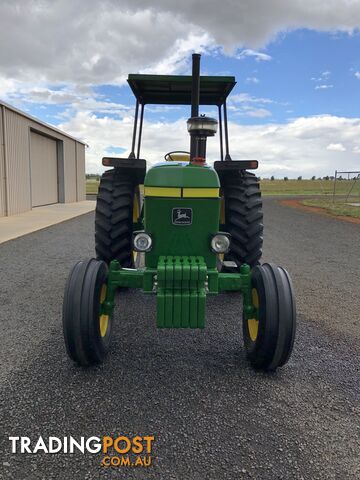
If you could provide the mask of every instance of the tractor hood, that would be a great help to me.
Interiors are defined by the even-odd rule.
[[[164,162],[155,165],[147,172],[144,183],[145,188],[148,187],[184,188],[219,188],[220,184],[218,176],[216,172],[212,167],[205,165],[206,166],[193,165],[187,162]]]

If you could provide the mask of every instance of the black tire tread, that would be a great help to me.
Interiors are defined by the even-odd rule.
[[[225,217],[226,231],[231,234],[232,239],[230,251],[227,255],[227,259],[235,260],[238,265],[243,263],[247,263],[252,267],[258,265],[262,256],[263,234],[263,216],[261,195],[258,178],[250,172],[244,171],[240,171],[236,173],[232,172],[228,177],[223,179],[222,191],[225,199]]]
[[[117,259],[123,267],[132,267],[133,262],[132,255],[132,244],[133,206],[135,187],[132,178],[121,169],[113,169],[105,172],[102,176],[100,183],[97,199],[95,218],[95,246],[96,256],[98,260],[102,260],[109,264],[111,260]]]

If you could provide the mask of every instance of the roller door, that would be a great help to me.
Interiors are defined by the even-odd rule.
[[[57,145],[56,141],[32,131],[30,133],[30,161],[31,189],[32,207],[58,203],[58,176],[57,153]]]

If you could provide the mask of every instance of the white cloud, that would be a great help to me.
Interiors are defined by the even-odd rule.
[[[332,151],[342,152],[346,151],[346,149],[342,143],[329,143],[331,144],[327,145],[326,149]]]
[[[350,119],[328,115],[309,117],[301,117],[286,124],[242,125],[232,122],[229,125],[230,151],[234,159],[257,158],[260,163],[259,174],[263,176],[273,175],[295,177],[299,175],[306,177],[331,174],[339,167],[350,170],[358,170],[358,152],[360,133],[360,118]],[[123,156],[128,155],[131,141],[132,117],[120,119],[98,118],[93,114],[81,112],[61,125],[64,130],[80,138],[84,138],[90,147],[87,151],[87,171],[92,173],[102,171],[101,159],[110,145],[127,149]],[[165,153],[175,149],[188,149],[189,139],[186,129],[186,117],[173,122],[144,123],[144,130],[142,155],[151,164],[162,160]],[[209,138],[208,155],[210,160],[219,159],[219,137]],[[334,137],[348,151],[327,149]]]
[[[320,84],[322,85],[317,85],[315,86],[315,90],[324,90],[333,88],[333,85],[329,84]]]
[[[269,110],[262,108],[250,108],[246,110],[246,115],[250,117],[257,118],[263,118],[271,116],[272,114]]]
[[[340,31],[351,33],[360,25],[360,9],[357,1],[341,0],[306,0],[290,2],[286,0],[244,0],[238,3],[231,0],[202,0],[183,2],[172,0],[159,0],[150,3],[146,0],[87,0],[63,0],[59,3],[49,0],[13,1],[0,4],[0,95],[21,104],[24,100],[45,105],[60,104],[67,109],[61,114],[64,130],[86,140],[92,146],[88,151],[88,171],[101,170],[100,161],[102,155],[110,145],[128,148],[131,139],[132,119],[127,106],[109,101],[94,93],[93,86],[104,84],[123,84],[128,72],[188,73],[190,69],[189,56],[194,50],[209,54],[220,52],[242,58],[251,57],[258,61],[271,59],[262,49],[280,33],[302,28],[333,32]],[[249,126],[230,124],[234,158],[257,157],[263,161],[260,173],[296,175],[327,174],[343,163],[344,168],[355,169],[356,147],[360,134],[359,119],[346,119],[327,115],[319,117],[300,118],[283,125],[278,124]],[[171,123],[145,123],[144,150],[150,161],[161,160],[166,150],[186,147],[188,140],[184,119]],[[267,108],[275,102],[267,98],[258,98],[244,93],[233,96],[229,105],[237,114],[264,117],[272,114]],[[334,137],[346,147],[346,153],[326,149]],[[330,88],[327,71],[320,73],[319,89]],[[211,155],[216,158],[217,140],[212,138],[208,147]],[[111,116],[116,118],[99,118],[96,112]]]
[[[273,100],[267,98],[257,97],[252,96],[247,93],[242,93],[233,95],[229,98],[229,103],[254,103],[267,104],[274,103]]]
[[[255,76],[251,77],[247,77],[245,81],[246,83],[250,83],[257,84],[261,81],[256,77]]]
[[[147,70],[173,72],[182,71],[188,67],[186,60],[194,49],[210,50],[217,46],[230,55],[236,55],[240,48],[240,57],[253,56],[258,60],[269,60],[269,56],[259,51],[280,32],[285,32],[299,28],[307,28],[334,32],[338,31],[353,32],[360,24],[360,9],[357,1],[341,0],[305,0],[301,1],[275,0],[242,1],[224,0],[221,4],[216,0],[202,0],[187,2],[175,0],[159,0],[150,3],[146,0],[87,0],[63,0],[59,2],[47,0],[0,2],[0,45],[7,47],[0,49],[0,74],[6,78],[28,81],[48,82],[86,83],[91,84],[123,82],[127,73]]]
[[[356,78],[360,80],[360,71],[356,71],[358,72],[354,72],[356,73],[354,74]]]
[[[254,57],[256,61],[269,61],[273,58],[270,55],[250,49],[245,49],[240,52],[240,53],[236,55],[236,58],[241,59],[248,57]]]
[[[244,92],[244,93],[232,95],[229,99],[228,105],[230,110],[238,115],[255,118],[262,118],[269,117],[273,114],[269,110],[264,108],[264,105],[269,104],[276,103],[272,100],[267,98],[257,97],[252,96],[249,94]]]
[[[311,80],[317,82],[321,82],[328,81],[329,78],[331,73],[328,69],[327,71],[322,72],[319,77],[311,77]]]

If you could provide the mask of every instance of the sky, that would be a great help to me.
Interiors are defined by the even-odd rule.
[[[331,175],[337,170],[360,170],[360,0],[190,0],[161,0],[152,2],[147,0],[0,0],[0,99],[86,142],[86,173],[102,173],[101,160],[103,156],[127,156],[130,150],[134,107],[134,99],[126,81],[128,73],[191,74],[191,53],[202,53],[201,70],[203,75],[235,75],[237,83],[228,100],[230,152],[233,159],[259,159],[259,176],[266,177],[289,178]],[[146,106],[141,157],[153,164],[163,160],[164,153],[174,150],[187,150],[190,145],[185,123],[190,114],[190,107]],[[219,137],[208,139],[208,163],[219,159]],[[213,114],[214,110],[209,107],[200,109],[202,113]]]

